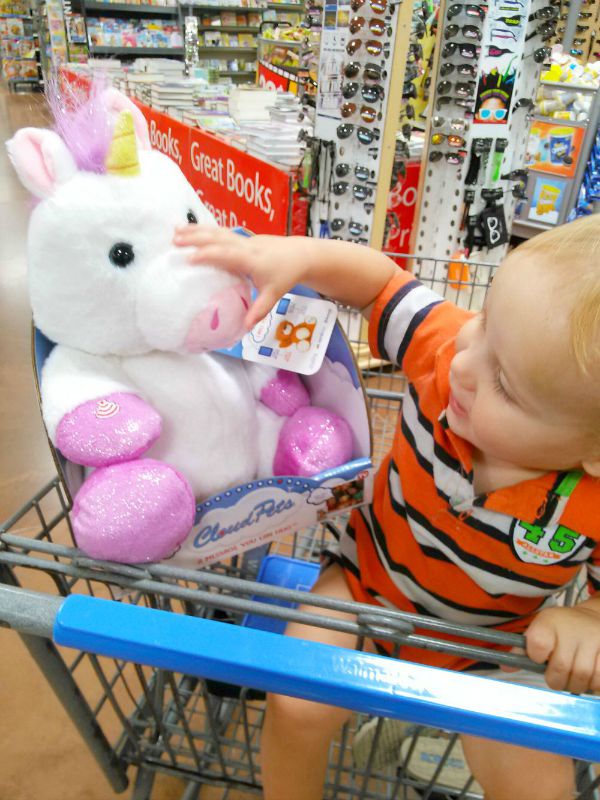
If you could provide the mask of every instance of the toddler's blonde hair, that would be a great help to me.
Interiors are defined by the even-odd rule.
[[[549,269],[559,266],[564,273],[565,288],[573,303],[570,318],[570,345],[576,361],[583,372],[587,374],[600,365],[600,214],[580,218],[571,223],[554,228],[533,237],[519,246],[514,253],[547,259]]]

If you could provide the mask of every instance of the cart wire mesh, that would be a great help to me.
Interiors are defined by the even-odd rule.
[[[531,666],[526,658],[493,648],[523,645],[523,637],[355,603],[346,603],[257,582],[256,577],[264,551],[247,553],[198,571],[157,564],[133,566],[89,559],[73,546],[67,499],[60,481],[55,478],[0,528],[0,582],[9,586],[63,597],[78,593],[242,626],[248,613],[286,621],[292,620],[355,633],[361,642],[370,637],[449,652],[478,660],[516,666]],[[210,797],[224,800],[261,795],[259,745],[265,705],[263,692],[123,661],[56,647],[51,641],[21,632],[23,640],[95,756],[115,793],[128,788],[131,765],[137,768],[131,796],[136,800],[152,797],[154,778],[159,771],[182,779],[184,800],[203,799],[206,786],[218,787]],[[468,771],[457,734],[355,714],[332,744],[324,798],[383,800],[446,797],[476,799],[483,795]],[[369,402],[376,465],[391,446],[404,389],[403,375],[390,364],[373,358],[367,350],[365,325],[355,312],[340,309],[340,319],[359,361]],[[427,285],[464,308],[481,309],[495,266],[463,262],[457,275],[450,262],[392,254]],[[339,535],[343,514],[272,544],[269,552],[316,564],[324,548]],[[599,780],[592,764],[577,762],[578,800],[597,800]],[[585,588],[581,579],[563,600],[571,603]],[[336,618],[338,611],[351,612],[351,621]],[[461,636],[461,642],[447,640],[448,636]]]

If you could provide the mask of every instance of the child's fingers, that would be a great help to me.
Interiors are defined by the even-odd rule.
[[[557,640],[557,643],[548,660],[548,664],[544,676],[549,687],[556,690],[565,690],[569,683],[575,650],[570,644],[564,641]]]
[[[278,294],[271,289],[265,289],[259,294],[249,310],[245,320],[246,330],[250,330],[266,316],[280,298]]]
[[[189,255],[187,259],[188,263],[195,265],[203,265],[217,267],[227,271],[245,275],[250,277],[252,272],[251,265],[248,260],[246,252],[239,249],[235,244],[231,245],[226,245],[219,243],[205,245],[194,249]]]
[[[531,624],[526,633],[526,652],[530,659],[537,663],[542,664],[546,662],[557,646],[557,637],[555,628],[536,619]]]
[[[514,672],[519,671],[520,667],[511,666],[507,664],[502,664],[498,666],[500,666],[500,670],[506,672]],[[509,652],[516,655],[524,655],[525,653],[524,649],[519,647],[513,647]]]
[[[204,226],[193,224],[177,227],[173,240],[176,245],[181,246],[191,245],[200,246],[203,244],[214,242],[226,242],[231,240],[231,237],[237,236],[230,231],[214,226]]]
[[[590,688],[589,691],[595,693],[600,693],[600,651],[595,657],[594,670],[590,684]]]
[[[570,673],[566,687],[568,691],[579,694],[590,691],[592,682],[593,682],[597,656],[596,648],[593,642],[581,643],[580,644],[572,661]]]

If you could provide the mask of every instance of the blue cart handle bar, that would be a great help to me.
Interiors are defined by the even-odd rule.
[[[600,699],[511,684],[487,678],[420,665],[229,624],[81,595],[70,595],[59,605],[54,624],[54,639],[57,644],[154,667],[349,708],[353,710],[415,722],[543,750],[590,761],[598,760],[600,753]]]

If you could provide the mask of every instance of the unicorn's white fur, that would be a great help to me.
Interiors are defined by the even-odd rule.
[[[23,182],[40,200],[32,213],[28,238],[29,286],[35,324],[56,345],[44,366],[41,389],[43,414],[50,440],[77,462],[97,467],[86,493],[74,504],[75,528],[80,546],[94,556],[127,561],[155,560],[169,555],[191,527],[188,480],[195,498],[202,498],[265,473],[270,475],[285,419],[259,401],[264,387],[277,379],[275,372],[208,351],[233,344],[241,336],[250,289],[237,275],[210,267],[191,267],[186,261],[187,252],[172,245],[175,228],[194,218],[202,224],[216,224],[178,168],[168,157],[150,149],[144,119],[132,103],[111,91],[106,108],[129,109],[137,128],[139,175],[127,176],[79,171],[64,141],[53,131],[33,129],[20,130],[8,144],[9,154]],[[120,410],[122,397],[131,395],[143,401],[119,426],[110,418]],[[126,244],[134,259],[124,266],[114,263],[114,248]],[[158,508],[156,496],[147,494],[148,481],[159,484],[167,500]],[[160,547],[156,543],[172,516],[175,529]],[[141,454],[153,460],[144,472],[136,458]],[[106,412],[108,433],[96,430]],[[106,443],[110,456],[96,455]],[[144,518],[138,525],[134,512]]]

